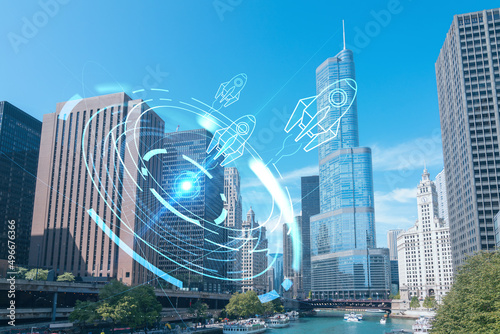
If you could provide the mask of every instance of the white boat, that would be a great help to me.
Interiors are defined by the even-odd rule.
[[[290,322],[290,320],[288,316],[282,314],[278,314],[273,316],[266,319],[266,324],[268,328],[281,328],[288,327]]]
[[[416,320],[415,324],[413,325],[412,326],[413,333],[422,334],[428,334],[432,327],[431,323],[431,319],[421,316],[420,318]]]
[[[299,313],[296,311],[290,311],[292,312],[288,312],[285,314],[289,317],[290,321],[295,321],[299,319]]]
[[[362,320],[362,314],[356,314],[353,312],[348,313],[350,314],[345,314],[343,319],[349,322],[358,322]]]
[[[259,319],[246,319],[248,320],[243,320],[226,324],[223,327],[223,334],[235,334],[240,333],[253,334],[264,333],[267,329],[266,323]]]
[[[380,320],[380,324],[385,325],[386,324],[386,320],[388,319],[384,318],[381,318]]]
[[[385,311],[380,309],[367,309],[366,312],[369,313],[385,313]]]

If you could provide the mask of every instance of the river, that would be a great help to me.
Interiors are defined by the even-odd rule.
[[[343,313],[335,312],[320,312],[319,316],[314,317],[302,318],[296,321],[291,321],[288,328],[268,330],[268,333],[281,334],[329,334],[333,333],[338,334],[383,334],[387,331],[395,329],[403,329],[410,330],[415,320],[411,319],[388,318],[385,325],[380,324],[381,314],[373,314],[362,312],[363,316],[363,320],[358,323],[343,321]]]

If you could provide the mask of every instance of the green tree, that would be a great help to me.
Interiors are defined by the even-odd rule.
[[[153,287],[149,285],[142,285],[137,287],[130,290],[129,293],[133,300],[133,304],[137,306],[137,309],[133,317],[129,323],[130,326],[139,327],[146,329],[159,322],[162,309],[162,305],[158,301]]]
[[[30,280],[35,280],[46,281],[48,276],[48,270],[41,269],[30,269],[32,270],[27,271],[25,275],[25,279]],[[38,274],[37,271],[37,270],[38,270]]]
[[[255,291],[249,291],[243,294],[237,293],[233,294],[226,308],[228,315],[232,317],[243,317],[245,318],[253,316],[264,313],[264,308],[257,295]]]
[[[20,279],[25,279],[25,276],[28,271],[28,269],[24,267],[17,267],[17,278]]]
[[[190,308],[189,307],[189,312],[195,315],[196,318],[196,322],[199,322],[207,317],[208,306],[206,303],[202,303],[199,299],[196,303],[192,304]]]
[[[436,302],[434,296],[426,296],[426,298],[425,298],[422,306],[425,308],[430,309],[435,307],[436,306]]]
[[[117,303],[126,293],[130,288],[123,283],[116,280],[113,280],[102,288],[99,293],[99,300],[103,301],[109,304],[109,305],[113,305]]]
[[[72,273],[68,272],[65,272],[57,277],[57,281],[64,282],[73,282],[75,281],[75,277]]]
[[[263,304],[264,309],[264,313],[267,314],[281,313],[284,312],[284,308],[282,304],[280,299],[275,299],[271,301]]]
[[[69,320],[77,324],[82,332],[86,325],[91,324],[101,319],[101,316],[96,312],[97,307],[97,303],[89,301],[85,301],[77,300],[74,309],[69,316]]]
[[[132,323],[135,325],[134,319],[133,318],[137,313],[138,306],[134,303],[136,302],[132,297],[128,296],[124,296],[113,305],[106,302],[102,303],[96,310],[97,314],[105,321],[111,321],[113,325],[113,331],[117,324],[121,323],[129,325]]]
[[[456,274],[454,283],[451,289],[444,299],[443,304],[438,307],[433,325],[433,329],[432,333],[500,333],[500,252],[491,253],[485,252],[481,252],[476,255],[468,258]]]
[[[410,305],[410,309],[413,308],[419,308],[420,306],[420,302],[416,296],[414,296],[411,298]]]

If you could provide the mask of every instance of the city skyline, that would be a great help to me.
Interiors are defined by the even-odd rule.
[[[252,143],[265,151],[283,140],[285,134],[273,130],[293,108],[298,98],[314,93],[313,69],[324,59],[335,54],[342,44],[341,19],[346,21],[346,45],[352,48],[361,75],[357,80],[364,95],[357,102],[364,115],[359,122],[361,135],[360,145],[373,147],[376,233],[379,246],[386,246],[386,233],[389,229],[410,227],[415,217],[412,179],[425,162],[434,176],[442,167],[439,131],[439,122],[433,65],[453,15],[494,7],[492,2],[456,5],[455,9],[434,3],[430,28],[439,33],[422,35],[409,30],[405,39],[414,41],[413,45],[393,46],[392,41],[401,38],[403,26],[418,24],[416,19],[428,6],[423,2],[418,4],[401,2],[385,24],[381,24],[372,13],[387,13],[388,3],[381,1],[361,5],[355,16],[343,4],[328,21],[333,22],[327,29],[310,20],[295,27],[288,25],[289,19],[302,15],[323,14],[316,3],[305,7],[290,3],[285,10],[278,4],[266,5],[266,10],[288,29],[279,30],[267,25],[254,30],[255,37],[242,44],[242,51],[253,49],[263,51],[269,65],[252,64],[248,57],[240,53],[238,63],[223,56],[234,51],[228,46],[239,41],[236,27],[254,27],[254,22],[250,18],[258,13],[260,6],[244,3],[225,13],[223,21],[210,4],[192,8],[171,4],[164,5],[164,11],[140,8],[153,18],[149,24],[150,31],[159,31],[162,12],[173,19],[165,24],[179,32],[179,37],[165,36],[164,47],[159,47],[154,39],[135,34],[131,26],[119,35],[132,36],[144,47],[148,46],[155,52],[145,57],[135,51],[123,57],[128,69],[127,74],[112,63],[85,51],[79,55],[74,52],[79,49],[70,38],[71,32],[84,29],[94,32],[96,46],[105,51],[104,43],[117,32],[107,28],[107,20],[100,19],[98,25],[89,25],[75,16],[89,10],[76,3],[61,5],[58,12],[28,43],[19,45],[16,53],[8,37],[3,40],[6,52],[1,55],[4,64],[13,64],[4,70],[7,76],[16,78],[12,71],[25,59],[38,56],[46,62],[36,70],[32,67],[40,62],[23,62],[27,69],[22,75],[24,90],[33,92],[33,99],[27,100],[13,88],[17,85],[0,83],[4,98],[37,118],[53,109],[54,102],[68,100],[77,93],[83,98],[123,90],[130,93],[138,88],[153,87],[167,89],[188,99],[193,97],[209,101],[219,85],[241,71],[246,71],[249,79],[238,103],[238,110],[256,110],[260,128],[256,130]],[[202,66],[183,66],[193,58],[181,59],[178,53],[171,53],[169,45],[188,43],[194,54],[208,46],[196,35],[197,29],[204,29],[212,37],[224,36],[227,41],[209,57],[218,72]],[[293,198],[299,199],[299,177],[318,173],[313,167],[314,154],[298,153],[297,159],[283,160],[283,175],[294,182],[289,183]],[[16,7],[5,20],[6,34],[14,33],[22,36],[22,17],[43,10],[37,3],[27,8]],[[259,193],[251,187],[252,179],[242,178],[242,192],[244,196],[244,213],[251,204],[259,215],[268,211],[266,205],[259,202]],[[285,30],[297,35],[297,43],[283,45],[280,52],[271,53],[256,45],[257,41],[268,47],[275,38],[281,38]],[[174,131],[176,126],[186,129],[187,121],[166,119],[167,131]],[[374,84],[382,74],[387,82],[412,82],[412,89],[400,85]],[[50,90],[42,92],[32,86],[42,76]],[[276,230],[270,237],[273,245],[281,244],[281,231]],[[411,127],[394,123],[400,119],[401,109]],[[267,89],[260,89],[264,71],[269,78]],[[186,22],[182,22],[171,16],[175,12],[185,14]],[[377,34],[366,35],[365,30],[377,24]],[[433,51],[427,53],[413,52],[423,45]],[[178,29],[193,22],[198,22],[198,28]],[[69,47],[53,44],[52,39],[65,41]],[[120,15],[133,19],[127,11],[118,8]],[[96,13],[97,19],[111,8],[103,4],[103,14]],[[284,70],[278,70],[277,62],[286,64]],[[67,30],[68,34],[56,35],[60,30]],[[419,91],[419,98],[416,102],[414,91]],[[406,61],[412,64],[412,68],[405,67]],[[300,214],[299,204],[295,213]]]

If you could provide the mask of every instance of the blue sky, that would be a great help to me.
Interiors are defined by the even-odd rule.
[[[459,2],[413,1],[271,1],[249,0],[183,1],[131,1],[111,2],[65,0],[6,2],[0,14],[0,100],[6,100],[40,119],[44,113],[54,112],[56,103],[70,99],[73,95],[92,96],[123,90],[134,97],[131,91],[146,86],[168,89],[175,99],[186,101],[193,97],[210,104],[219,84],[244,71],[249,79],[238,101],[226,110],[232,119],[248,114],[256,115],[257,125],[250,142],[267,161],[280,149],[286,134],[276,130],[293,110],[298,100],[315,94],[315,68],[328,57],[334,56],[342,47],[342,18],[346,24],[346,41],[354,49],[358,87],[358,108],[360,145],[373,148],[377,235],[378,246],[386,246],[386,231],[391,228],[409,228],[416,218],[415,190],[425,161],[433,178],[443,168],[434,63],[455,14],[492,8],[499,3],[492,1]],[[286,157],[278,165],[294,200],[299,200],[300,176],[317,172],[317,151]],[[262,195],[263,187],[253,187],[254,179],[243,170],[245,213],[252,204],[259,219],[264,220],[269,210],[268,199]],[[167,130],[173,131],[179,123],[184,130],[197,125],[170,113],[167,118]],[[280,244],[279,229],[272,236],[272,245]],[[300,212],[300,204],[294,210]]]

